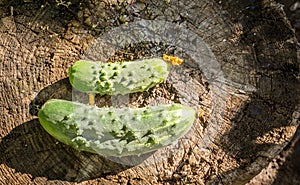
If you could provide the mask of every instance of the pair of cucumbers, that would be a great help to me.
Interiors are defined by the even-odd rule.
[[[95,106],[87,105],[81,103],[55,99],[51,99],[45,103],[39,111],[38,116],[41,124],[46,131],[56,139],[81,151],[86,151],[99,154],[103,156],[111,156],[120,157],[134,155],[139,155],[150,152],[171,144],[177,139],[184,135],[192,127],[195,117],[195,109],[179,104],[159,105],[133,109],[129,108],[118,109],[113,107],[107,107],[99,108]],[[171,57],[164,55],[163,59],[159,58],[148,59],[139,61],[112,63],[106,63],[78,60],[69,70],[69,79],[72,86],[78,90],[84,92],[91,94],[103,94],[114,95],[145,91],[159,83],[163,82],[168,76],[171,66],[170,62],[165,61]],[[183,62],[176,60],[172,60],[174,65]]]

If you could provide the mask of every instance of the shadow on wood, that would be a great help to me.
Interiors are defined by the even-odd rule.
[[[299,159],[300,151],[300,139],[299,141],[300,135],[300,131],[298,126],[298,129],[293,140],[285,149],[285,151],[283,152],[283,157],[282,155],[276,159],[277,166],[272,167],[275,168],[277,167],[277,173],[273,183],[273,185],[289,184],[293,185],[296,184],[300,184],[300,157]],[[284,152],[285,152],[290,154],[288,154],[288,157],[287,154],[284,155]],[[281,163],[284,162],[283,164]]]
[[[57,141],[44,131],[39,123],[38,119],[34,119],[15,128],[5,137],[3,139],[0,144],[1,151],[1,157],[0,162],[9,166],[22,173],[28,173],[35,177],[45,177],[51,180],[84,181],[83,180],[91,179],[109,174],[114,174],[129,168],[124,165],[113,162],[98,155],[78,151]]]
[[[297,58],[297,49],[292,42],[286,42],[286,40],[294,40],[294,35],[288,23],[285,19],[282,10],[278,9],[276,5],[271,6],[266,3],[257,1],[253,4],[247,4],[243,6],[244,11],[236,11],[236,6],[228,4],[231,15],[242,18],[236,20],[244,29],[241,35],[241,43],[250,46],[255,57],[247,66],[247,70],[256,72],[255,76],[250,74],[249,79],[253,78],[255,81],[256,92],[249,96],[249,102],[244,105],[231,121],[230,129],[223,134],[218,140],[219,145],[224,151],[238,162],[238,168],[219,174],[219,178],[214,179],[214,182],[221,182],[226,184],[227,180],[235,173],[239,173],[244,175],[238,177],[235,183],[240,184],[245,184],[252,177],[259,173],[262,168],[278,153],[282,150],[294,133],[299,121],[296,113],[299,109],[300,95],[300,85],[299,80],[295,74],[299,73],[299,62]],[[242,12],[243,16],[235,14],[239,14]],[[242,7],[243,3],[238,5]]]
[[[0,104],[1,129],[0,160],[0,184],[3,180],[9,184],[35,184],[33,177],[44,177],[39,184],[48,184],[47,179],[67,180],[58,183],[69,184],[65,181],[81,181],[94,178],[90,183],[101,184],[119,182],[130,184],[206,184],[211,180],[215,180],[216,184],[229,184],[245,182],[259,172],[286,144],[295,130],[290,121],[298,100],[294,98],[300,91],[295,77],[299,74],[299,65],[294,35],[279,7],[272,1],[207,1],[158,1],[140,1],[118,9],[113,6],[100,6],[100,1],[74,3],[68,8],[55,2],[48,4],[44,1],[26,3],[25,1],[10,1],[4,0],[1,9],[10,20],[1,29],[3,46],[0,46],[4,66],[0,71],[3,75],[0,85],[4,90],[0,97],[4,97]],[[112,162],[98,155],[77,151],[56,141],[42,129],[37,119],[21,124],[25,120],[29,119],[27,106],[34,93],[47,84],[53,84],[42,90],[31,104],[31,112],[34,116],[47,99],[55,98],[71,100],[73,93],[67,78],[55,83],[54,82],[66,76],[66,70],[87,48],[92,40],[97,38],[100,34],[93,34],[95,29],[100,32],[121,25],[119,18],[129,17],[127,24],[139,19],[156,20],[163,20],[181,25],[203,38],[217,58],[227,79],[237,83],[253,85],[257,91],[246,92],[239,94],[243,89],[232,87],[236,102],[227,101],[228,107],[224,108],[225,114],[230,115],[230,119],[224,119],[221,124],[214,122],[207,126],[198,124],[192,137],[187,140],[188,144],[174,151],[167,148],[160,153],[171,153],[170,157],[166,155],[154,155],[154,163],[146,167],[140,166],[118,173],[131,167]],[[201,104],[207,107],[208,116],[211,109],[210,97],[200,93]],[[97,178],[108,174],[118,174],[103,178]],[[166,91],[169,98],[173,92]],[[144,102],[146,95],[139,99]],[[195,78],[190,72],[186,75]],[[10,11],[13,6],[13,17]],[[140,48],[135,44],[132,48]],[[137,56],[144,55],[142,51]],[[179,51],[179,56],[184,52]],[[211,138],[210,142],[204,143]],[[206,128],[211,128],[212,132]],[[215,135],[210,135],[214,131]]]
[[[59,99],[72,100],[72,88],[68,78],[64,78],[64,79],[58,81],[46,87],[39,92],[29,106],[29,110],[31,115],[37,116],[38,111],[47,100],[54,99]]]
[[[85,152],[80,152],[70,147],[59,142],[50,136],[41,126],[38,119],[34,119],[14,128],[7,136],[3,138],[0,144],[0,150],[1,154],[0,163],[5,164],[19,172],[31,174],[34,177],[46,177],[51,180],[63,180],[80,182],[80,181],[92,179],[110,174],[115,174],[119,172],[141,163],[154,153],[150,153],[139,156],[131,156],[119,158],[113,157],[105,158],[99,155]],[[31,114],[36,115],[40,107],[48,100],[53,98],[71,100],[72,94],[72,89],[67,77],[43,89],[30,104],[30,110]]]
[[[245,105],[232,121],[232,129],[223,135],[220,142],[223,149],[227,150],[228,154],[232,155],[240,161],[247,159],[251,156],[255,158],[261,155],[259,151],[267,151],[270,146],[276,144],[280,145],[286,142],[286,135],[281,135],[287,132],[283,132],[284,129],[287,129],[292,126],[296,126],[296,121],[293,115],[299,103],[299,96],[294,96],[300,93],[300,82],[291,76],[287,76],[283,74],[277,74],[279,75],[274,75],[268,79],[266,78],[262,78],[259,83],[268,83],[260,88],[255,94],[251,96],[251,102]],[[267,156],[278,151],[270,151],[270,154],[264,154]],[[272,89],[268,89],[268,87],[272,87]]]
[[[231,121],[230,129],[220,136],[217,142],[222,149],[228,155],[236,161],[237,161],[238,166],[231,170],[218,174],[217,178],[213,179],[212,184],[221,182],[227,184],[232,175],[236,173],[240,173],[244,175],[238,177],[235,182],[238,184],[244,184],[261,171],[261,170],[269,161],[273,159],[273,156],[280,152],[292,137],[299,123],[299,116],[295,111],[299,110],[300,95],[300,84],[297,78],[287,72],[283,72],[281,73],[263,77],[257,83],[261,86],[255,93],[250,96],[250,101],[244,105]]]

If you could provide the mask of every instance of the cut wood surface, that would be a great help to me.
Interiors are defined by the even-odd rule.
[[[297,129],[300,115],[299,50],[294,32],[286,18],[281,6],[270,0],[256,1],[200,1],[192,0],[184,1],[162,0],[140,1],[89,0],[79,1],[16,1],[0,0],[0,154],[0,184],[238,184],[244,184],[261,171],[288,143]],[[121,158],[105,158],[99,155],[78,151],[55,140],[42,128],[36,116],[39,108],[48,100],[54,98],[87,102],[87,95],[78,92],[72,88],[67,77],[68,68],[77,60],[87,58],[114,61],[131,60],[161,56],[165,53],[184,58],[184,63],[173,70],[166,82],[158,85],[146,92],[136,93],[126,96],[96,96],[96,105],[101,106],[123,106],[123,99],[128,107],[139,107],[162,103],[179,103],[186,104],[198,109],[200,114],[204,113],[203,117],[199,116],[188,134],[172,145],[146,155]]]

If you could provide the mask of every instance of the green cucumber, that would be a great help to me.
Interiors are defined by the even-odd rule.
[[[76,62],[69,70],[69,79],[72,86],[79,91],[84,92],[91,94],[110,94],[108,95],[126,94],[136,92],[140,92],[145,91],[159,83],[163,82],[167,77],[170,70],[171,64],[166,62],[160,58],[155,58],[151,59],[147,59],[139,61],[109,63],[107,63],[89,61],[81,60]]]
[[[186,133],[191,127],[194,121],[196,112],[193,108],[178,104],[173,104],[153,106],[133,109],[129,108],[118,109],[112,107],[100,108],[79,103],[63,100],[53,99],[46,102],[40,110],[38,114],[40,122],[43,127],[48,133],[61,142],[71,146],[80,151],[85,151],[99,154],[103,156],[113,156],[118,157],[134,155],[139,155],[150,152],[171,144]]]

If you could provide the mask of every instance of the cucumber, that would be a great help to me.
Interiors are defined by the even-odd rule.
[[[112,107],[100,108],[66,100],[51,99],[46,102],[40,110],[38,114],[39,120],[44,129],[55,138],[63,143],[71,146],[80,151],[85,151],[99,154],[103,156],[111,156],[118,157],[134,155],[139,155],[150,152],[171,144],[186,133],[190,129],[193,124],[196,114],[194,109],[180,104],[172,104],[153,106],[133,109],[129,108],[118,109]]]
[[[153,58],[137,61],[126,62],[106,63],[89,61],[81,60],[77,61],[69,70],[69,79],[72,86],[79,91],[84,92],[91,94],[104,94],[113,95],[122,94],[122,95],[130,93],[146,91],[157,84],[163,82],[167,77],[171,68],[171,64],[167,62],[160,58]]]

